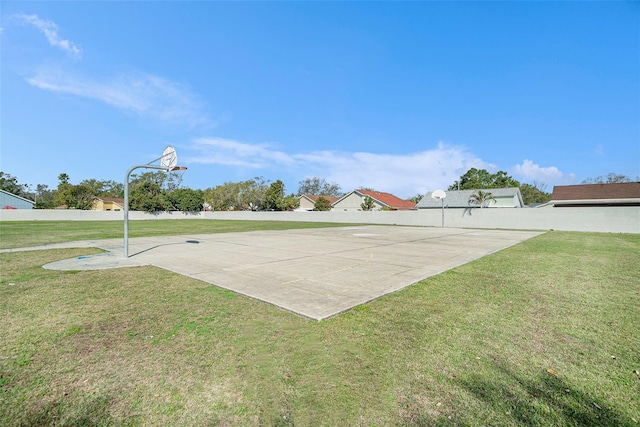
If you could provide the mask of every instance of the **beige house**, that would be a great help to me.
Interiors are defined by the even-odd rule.
[[[92,210],[105,211],[120,211],[124,210],[124,198],[101,197],[97,197],[94,201]]]
[[[312,211],[315,207],[315,203],[320,196],[328,200],[331,204],[335,203],[339,198],[334,196],[318,195],[311,195],[307,194],[299,197],[300,203],[298,210]]]
[[[367,197],[372,197],[374,206],[372,210],[410,210],[415,209],[416,205],[415,203],[410,201],[401,199],[392,194],[388,193],[371,190],[354,190],[344,196],[334,203],[332,204],[333,208],[332,210],[342,210],[346,211],[351,210],[362,210],[361,206]]]

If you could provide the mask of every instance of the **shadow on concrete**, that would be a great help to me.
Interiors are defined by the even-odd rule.
[[[148,252],[154,249],[165,246],[179,245],[188,244],[198,244],[201,242],[197,240],[187,240],[183,242],[177,242],[158,244],[148,248],[132,254],[129,256],[131,257],[142,254],[143,253]]]

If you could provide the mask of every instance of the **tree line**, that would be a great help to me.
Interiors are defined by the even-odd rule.
[[[456,181],[448,187],[448,191],[457,190],[481,190],[503,188],[519,188],[525,205],[535,203],[545,203],[549,201],[551,197],[550,193],[546,191],[547,185],[539,181],[535,181],[531,184],[525,183],[521,183],[510,176],[504,171],[499,171],[492,174],[484,169],[471,168]],[[482,197],[483,200],[477,204],[483,205],[486,197],[490,197],[490,194]]]
[[[521,183],[510,176],[504,171],[499,171],[493,174],[483,169],[471,168],[455,182],[449,186],[448,190],[471,190],[519,187],[521,192],[524,204],[545,203],[549,201],[552,194],[546,191],[547,186],[545,183],[534,180],[532,184],[525,183]],[[609,173],[606,177],[600,176],[583,180],[580,184],[606,184],[632,182],[631,178],[623,174]],[[487,200],[491,199],[491,194],[485,193],[481,200],[474,203],[482,205]],[[640,182],[640,177],[635,179]]]
[[[278,211],[293,210],[299,208],[299,196],[303,194],[320,194],[336,196],[340,194],[340,185],[318,178],[308,178],[300,181],[297,194],[286,195],[284,183],[280,180],[271,182],[261,177],[239,182],[228,182],[205,190],[182,188],[181,174],[157,171],[131,175],[129,186],[129,209],[148,212],[171,211],[196,212],[204,209],[219,210],[269,210]],[[68,174],[62,172],[58,177],[58,186],[51,190],[47,185],[39,184],[34,188],[27,184],[18,183],[18,178],[0,171],[0,189],[33,201],[36,209],[52,209],[60,207],[71,209],[91,210],[97,198],[124,198],[124,184],[110,180],[87,179],[73,185]]]
[[[280,179],[273,182],[260,177],[238,182],[227,182],[204,190],[183,188],[181,175],[177,173],[156,171],[131,176],[129,187],[130,209],[149,212],[170,211],[197,212],[206,209],[217,211],[240,210],[269,210],[280,211],[293,210],[299,208],[299,197],[306,194],[339,197],[344,195],[339,184],[315,177],[307,178],[299,181],[298,191],[287,195],[284,183]],[[85,179],[78,184],[71,184],[69,174],[63,173],[59,174],[57,188],[51,189],[46,185],[40,184],[34,186],[19,183],[16,177],[0,171],[0,189],[35,202],[35,209],[52,209],[58,207],[87,210],[93,208],[96,198],[108,197],[124,198],[124,185],[119,182],[108,180]],[[544,203],[550,200],[551,194],[546,191],[546,184],[535,181],[531,184],[518,182],[504,171],[491,173],[484,169],[471,168],[457,180],[448,187],[448,191],[519,187],[525,204]],[[581,184],[632,182],[631,178],[623,174],[609,173],[608,175],[585,179]],[[316,203],[316,210],[331,210],[331,204],[327,199],[321,198]],[[417,203],[424,196],[419,194],[409,199]]]
[[[124,184],[116,181],[90,179],[84,180],[77,184],[71,184],[69,174],[64,173],[58,174],[58,186],[54,189],[50,189],[47,185],[39,184],[34,188],[27,184],[20,184],[16,177],[0,171],[0,188],[15,195],[34,201],[36,209],[48,209],[61,208],[87,210],[92,209],[97,198],[124,198]],[[140,175],[132,175],[129,185],[130,193],[130,209],[150,212],[163,211],[202,211],[202,191],[185,188],[181,188],[181,176],[175,173],[155,172],[148,172]]]
[[[249,210],[253,211],[264,210],[273,210],[277,211],[294,210],[299,207],[299,197],[306,194],[341,197],[342,193],[339,183],[328,182],[324,179],[315,177],[305,179],[299,182],[298,191],[285,196],[286,190],[284,183],[280,180],[271,183],[262,177],[256,177],[249,180],[238,182],[229,182],[204,190],[204,201],[213,210]]]

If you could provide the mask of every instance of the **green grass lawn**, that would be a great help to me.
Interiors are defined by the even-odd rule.
[[[86,248],[0,254],[0,419],[5,426],[79,425],[336,426],[403,426],[550,425],[637,426],[640,418],[640,235],[551,232],[429,279],[323,322],[310,321],[249,298],[153,267],[98,271],[59,272],[41,269],[44,263],[87,254]]]
[[[34,246],[71,241],[100,239],[123,238],[124,230],[124,221],[16,221],[0,223],[0,249]],[[129,237],[140,237],[166,235],[197,234],[233,232],[264,230],[277,230],[344,226],[351,224],[280,221],[203,220],[199,219],[179,219],[177,220],[147,220],[129,221]]]

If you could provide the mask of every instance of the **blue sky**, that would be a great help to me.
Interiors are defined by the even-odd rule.
[[[549,187],[577,182],[611,172],[640,177],[640,5],[630,2],[48,2],[3,2],[1,13],[1,170],[18,178],[19,183],[57,185],[57,175],[67,172],[73,184],[89,178],[122,181],[129,167],[154,160],[168,144],[176,148],[180,165],[188,166],[183,185],[202,189],[258,176],[285,182],[287,192],[297,192],[299,180],[315,176],[339,183],[344,191],[366,186],[405,197],[448,186],[471,167],[506,171],[520,182],[543,182]]]

